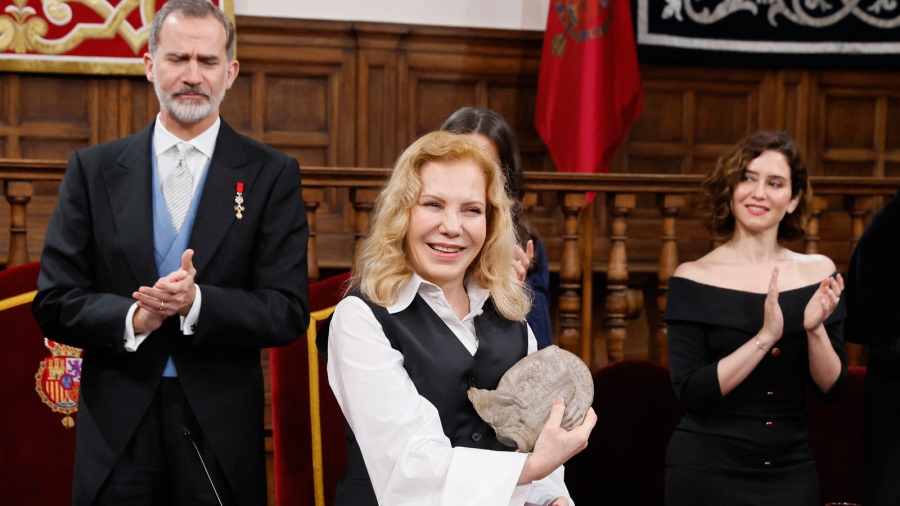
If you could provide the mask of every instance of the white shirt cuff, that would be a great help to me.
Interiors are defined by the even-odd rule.
[[[124,336],[124,347],[127,352],[135,352],[146,338],[152,333],[150,332],[135,334],[133,326],[133,316],[138,307],[136,303],[130,307],[126,316]],[[179,316],[181,332],[185,335],[193,335],[196,323],[198,319],[201,303],[201,291],[199,285],[195,285],[195,300],[187,316]]]
[[[200,286],[195,284],[195,298],[191,308],[186,316],[181,316],[181,330],[184,335],[193,335],[199,316],[200,308],[202,299],[201,294]]]
[[[133,324],[133,316],[138,307],[136,302],[129,309],[126,315],[124,338],[124,347],[127,352],[135,352],[143,341],[149,336],[151,332],[146,332],[135,335]]]
[[[449,469],[440,503],[450,505],[473,504],[487,504],[515,506],[523,506],[529,495],[533,485],[529,484],[517,486],[517,482],[528,455],[524,453],[500,451],[489,451],[456,446],[453,450],[453,460]],[[473,486],[473,480],[478,477],[490,477],[490,484],[485,486]]]

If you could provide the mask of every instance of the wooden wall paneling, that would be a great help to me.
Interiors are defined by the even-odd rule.
[[[19,78],[19,96],[14,98],[19,102],[17,107],[18,131],[18,153],[21,158],[34,159],[66,159],[72,150],[89,145],[93,139],[93,125],[97,117],[91,115],[92,93],[96,93],[96,82],[77,76],[46,76],[42,74],[22,74]]]
[[[258,89],[263,85],[263,73],[252,73],[242,68],[232,84],[231,88],[227,90],[225,98],[220,107],[220,116],[235,130],[249,136],[254,137],[261,134],[263,122],[264,108],[264,96],[254,96],[253,90]]]
[[[0,152],[4,157],[11,158],[21,158],[17,149],[19,143],[14,140],[18,132],[19,122],[18,118],[19,78],[18,74],[5,73],[7,74],[0,74],[0,84],[2,84],[2,88],[0,88]]]
[[[413,31],[403,44],[409,75],[410,104],[414,109],[410,111],[410,123],[416,136],[438,128],[449,115],[460,107],[475,105],[495,109],[513,124],[522,125],[521,115],[530,117],[525,121],[533,125],[533,105],[536,93],[536,80],[540,62],[540,38],[503,30],[485,30],[431,28]],[[529,103],[523,111],[522,103]],[[460,37],[468,34],[470,38]]]
[[[887,103],[887,111],[885,141],[884,166],[885,176],[890,177],[895,177],[900,175],[900,97],[893,96],[889,96]]]
[[[760,103],[760,83],[742,83],[738,84],[726,83],[711,83],[695,88],[695,117],[693,122],[694,136],[693,142],[694,156],[700,158],[715,159],[732,146],[735,142],[749,133],[759,129]]]
[[[246,134],[296,157],[302,166],[354,166],[357,162],[357,111],[358,49],[353,25],[349,23],[286,20],[270,18],[241,18],[238,22],[238,59],[241,63],[241,76],[237,85],[234,107]],[[319,261],[321,267],[348,267],[352,254],[353,211],[346,190],[332,189],[325,192],[317,213]]]
[[[888,147],[889,139],[900,135],[899,124],[889,117],[891,101],[900,98],[900,75],[895,73],[823,71],[819,73],[817,82],[818,102],[821,116],[816,123],[817,130],[816,149],[821,156],[819,163],[825,175],[886,176],[887,164],[895,159],[895,154]]]
[[[135,91],[133,98],[135,101],[134,113],[131,121],[132,127],[131,133],[138,132],[155,120],[160,110],[159,104],[152,84],[145,79],[136,78],[131,80],[132,85]]]
[[[361,24],[356,31],[359,45],[358,66],[356,133],[357,142],[356,153],[356,166],[365,167],[391,167],[402,149],[401,145],[407,138],[406,134],[401,135],[401,125],[398,106],[402,103],[399,92],[400,72],[400,55],[399,51],[402,35],[407,31],[398,27],[381,28],[367,24]]]
[[[296,157],[303,165],[326,166],[336,166],[338,161],[337,139],[340,122],[335,112],[335,105],[340,99],[335,96],[339,80],[330,69],[305,68],[303,74],[264,72],[262,89],[255,91],[263,97],[264,107],[256,112],[253,119],[262,119],[262,132],[255,132],[263,142]]]
[[[451,112],[464,105],[488,106],[505,116],[517,131],[526,170],[555,170],[532,124],[543,33],[532,31],[494,30],[246,17],[238,17],[238,50],[241,72],[222,108],[223,117],[240,131],[295,155],[303,165],[389,166],[415,136],[438,127]],[[758,128],[784,128],[802,145],[812,175],[900,176],[900,73],[845,70],[702,68],[641,65],[645,96],[644,109],[613,162],[614,172],[684,174],[708,172],[720,154],[742,136]],[[97,77],[75,75],[7,74],[0,76],[0,155],[7,157],[65,159],[73,149],[134,133],[153,121],[158,109],[153,89],[144,77]],[[327,190],[318,213],[322,262],[338,267],[349,265],[355,217],[344,190]],[[631,257],[638,271],[659,246],[659,213],[653,200],[641,197],[629,217]],[[530,210],[531,219],[546,241],[552,266],[558,268],[563,222],[555,192],[540,192]],[[708,251],[708,240],[692,197],[688,197],[677,224],[680,241],[678,255],[687,261]],[[609,253],[607,204],[595,208],[594,268],[602,272]],[[845,239],[829,236],[829,227],[849,220],[840,203],[831,201],[821,220],[821,250],[840,249]],[[29,209],[48,217],[56,194],[55,184],[38,183]],[[29,246],[34,253],[40,250],[43,223],[29,223]]]
[[[233,86],[237,100],[226,100],[227,106],[223,106],[223,118],[235,117],[237,130],[296,157],[302,165],[325,166],[336,166],[353,159],[353,140],[352,127],[345,135],[346,123],[352,124],[352,96],[348,105],[343,64],[323,65],[313,63],[286,68],[263,64],[248,64],[249,69]]]
[[[121,137],[118,119],[118,112],[121,105],[121,98],[119,86],[120,79],[105,79],[101,78],[89,80],[90,85],[87,104],[89,119],[88,125],[91,126],[91,137],[87,145],[93,145]]]
[[[809,95],[810,85],[810,72],[791,70],[776,72],[773,84],[775,88],[774,121],[771,125],[771,128],[787,131],[800,147],[809,166],[813,165],[810,155],[813,151],[809,145],[810,134],[809,127],[810,99]]]
[[[460,76],[452,70],[425,70],[415,67],[415,62],[411,62],[407,81],[410,88],[409,101],[409,114],[408,123],[412,137],[406,141],[409,143],[416,138],[439,127],[447,117],[460,107],[460,104],[477,104],[479,81],[474,75]]]
[[[876,164],[877,158],[875,134],[877,129],[877,107],[878,97],[853,91],[832,88],[823,90],[823,102],[822,113],[825,117],[825,129],[822,133],[822,167],[825,175],[837,175],[842,172],[858,176],[876,176]]]
[[[523,77],[513,76],[504,76],[499,79],[485,80],[486,92],[486,102],[484,106],[494,110],[504,118],[516,132],[525,170],[542,170],[542,162],[541,158],[546,153],[546,149],[534,125],[536,106],[537,84],[536,75]]]
[[[103,97],[103,102],[112,103],[118,105],[118,94],[108,95],[110,90],[103,86],[103,79],[95,79],[87,79],[85,82],[87,86],[84,95],[84,113],[86,117],[84,123],[89,128],[89,136],[85,143],[84,147],[92,145],[98,144],[103,136],[104,131],[108,128],[107,114],[113,111],[113,108],[101,106],[101,97]]]
[[[621,148],[627,153],[629,170],[636,173],[690,173],[692,166],[691,146],[693,145],[694,131],[693,125],[695,108],[695,99],[693,90],[686,86],[683,79],[668,80],[666,71],[657,73],[653,68],[642,67],[643,76],[644,102],[643,111],[633,125],[627,143]]]
[[[9,120],[10,130],[7,139],[7,150],[13,158],[22,158],[21,145],[20,138],[23,130],[22,126],[21,111],[23,98],[25,98],[22,94],[22,78],[21,75],[10,76],[9,103]]]
[[[351,166],[355,162],[356,47],[350,24],[322,22],[297,23],[293,20],[270,18],[242,18],[238,25],[238,58],[246,75],[254,75],[251,101],[260,111],[253,111],[255,120],[252,135],[261,141],[279,148],[298,158],[303,165]]]
[[[876,154],[875,166],[873,169],[873,175],[877,177],[883,177],[885,174],[885,157],[887,129],[888,103],[888,97],[884,96],[880,96],[876,99],[875,108],[875,119],[873,141],[873,148]]]
[[[132,132],[130,125],[131,120],[135,113],[134,95],[135,89],[132,79],[122,79],[117,81],[119,98],[116,110],[115,125],[115,130],[118,137],[122,137]]]

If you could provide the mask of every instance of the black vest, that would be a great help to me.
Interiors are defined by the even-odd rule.
[[[508,320],[498,313],[490,297],[485,303],[482,314],[474,318],[474,323],[480,346],[473,357],[455,335],[418,294],[408,308],[391,316],[386,309],[371,302],[357,291],[353,294],[365,301],[382,327],[392,347],[403,354],[403,365],[420,394],[431,402],[438,410],[444,433],[454,447],[458,446],[503,451],[516,450],[499,442],[493,429],[479,417],[467,396],[468,387],[495,390],[504,372],[527,354],[527,328],[525,323]],[[338,483],[335,506],[376,506],[377,502],[358,444],[351,430],[347,426],[348,446],[347,470]]]

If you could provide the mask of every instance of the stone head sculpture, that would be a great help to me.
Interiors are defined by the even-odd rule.
[[[468,396],[480,417],[494,429],[500,442],[508,446],[516,446],[521,453],[532,451],[542,428],[549,416],[550,410],[557,397],[563,397],[566,405],[561,427],[568,431],[581,424],[593,400],[593,380],[589,369],[579,357],[556,346],[551,346],[523,358],[503,375],[496,390],[468,389]]]

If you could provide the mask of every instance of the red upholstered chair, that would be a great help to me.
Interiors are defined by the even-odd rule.
[[[588,447],[566,464],[565,481],[575,503],[582,505],[602,504],[606,506],[647,506],[664,505],[664,460],[669,440],[683,413],[672,386],[668,368],[653,362],[640,360],[627,360],[609,365],[593,373],[595,391],[593,407],[598,416],[598,422],[591,434]]]
[[[53,354],[45,345],[44,338],[31,313],[31,302],[35,296],[39,264],[32,263],[0,271],[0,345],[4,358],[0,367],[0,472],[0,503],[21,505],[70,504],[75,441],[74,414],[80,377],[80,350],[72,348],[58,349]]]
[[[309,288],[312,315],[310,329],[305,335],[289,346],[270,349],[270,369],[273,417],[272,421],[275,471],[276,501],[279,506],[332,505],[337,482],[344,470],[346,458],[345,420],[328,383],[325,365],[316,350],[315,331],[341,298],[342,288],[350,273],[345,273],[312,284]]]
[[[855,366],[849,368],[849,384],[846,391],[839,401],[829,406],[824,404],[810,392],[808,396],[809,437],[810,447],[817,465],[820,484],[820,502],[861,502],[863,456],[865,367]]]

